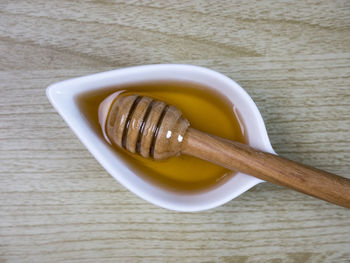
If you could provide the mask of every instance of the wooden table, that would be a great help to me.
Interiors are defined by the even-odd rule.
[[[125,189],[106,172],[89,153],[50,105],[45,95],[45,88],[51,83],[69,78],[128,66],[157,63],[187,63],[208,67],[223,73],[240,83],[254,99],[262,113],[274,148],[280,155],[350,178],[350,1],[307,1],[291,2],[260,1],[256,3],[224,1],[79,1],[59,0],[47,1],[1,0],[0,6],[0,262],[295,262],[350,262],[350,210],[343,208],[267,183],[261,184],[238,198],[219,208],[199,213],[182,213],[164,210],[147,203]]]

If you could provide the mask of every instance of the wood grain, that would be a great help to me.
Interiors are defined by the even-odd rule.
[[[256,3],[244,1],[154,1],[46,1],[2,0],[0,4],[0,229],[0,262],[262,262],[266,261],[287,262],[348,262],[350,257],[350,238],[349,211],[265,182],[218,209],[197,213],[178,213],[162,209],[147,203],[127,191],[106,173],[84,147],[50,105],[45,95],[45,89],[50,83],[69,78],[121,67],[153,63],[187,63],[209,67],[227,75],[242,85],[253,98],[263,115],[273,145],[276,151],[289,158],[349,178],[350,138],[350,1],[260,1]]]

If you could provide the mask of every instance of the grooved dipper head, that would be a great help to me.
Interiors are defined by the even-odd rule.
[[[186,131],[189,126],[188,120],[183,117],[181,111],[175,107],[167,105],[163,102],[146,97],[135,95],[122,96],[123,94],[116,93],[106,98],[101,104],[99,108],[99,120],[106,139],[113,144],[123,148],[133,153],[138,153],[145,157],[151,157],[157,160],[165,159],[180,154],[182,140]]]

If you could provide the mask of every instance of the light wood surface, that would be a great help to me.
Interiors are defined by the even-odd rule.
[[[45,94],[46,86],[60,80],[121,67],[153,63],[188,63],[208,67],[226,74],[244,87],[256,102],[264,118],[274,149],[288,158],[350,178],[350,1],[260,1],[256,3],[244,1],[129,1],[79,1],[57,0],[47,1],[1,0],[0,8],[0,262],[295,262],[350,262],[350,211],[269,183],[259,185],[238,198],[216,209],[198,213],[179,213],[165,210],[147,203],[126,190],[102,169],[49,104]]]

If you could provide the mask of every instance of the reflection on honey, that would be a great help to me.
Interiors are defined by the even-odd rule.
[[[103,138],[102,132],[98,120],[98,106],[107,96],[119,90],[125,90],[125,95],[137,94],[166,102],[167,104],[176,106],[190,122],[192,127],[208,133],[239,142],[246,143],[242,130],[235,114],[233,105],[227,98],[201,85],[185,82],[158,82],[154,83],[142,83],[125,86],[111,87],[80,94],[76,98],[83,115],[88,121],[93,129]],[[173,191],[195,192],[208,190],[221,184],[229,178],[234,175],[231,171],[210,163],[185,155],[178,156],[162,161],[157,161],[134,154],[120,148],[114,148],[115,153],[124,160],[127,165],[136,173],[144,179]]]

